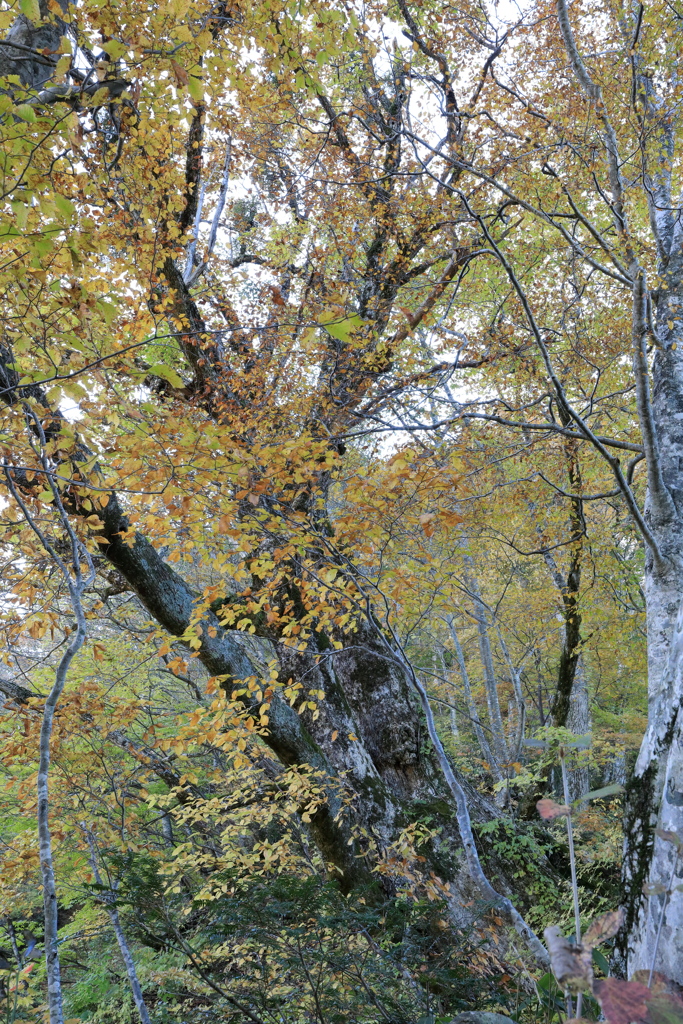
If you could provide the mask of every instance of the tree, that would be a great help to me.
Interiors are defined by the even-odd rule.
[[[285,766],[308,764],[329,781],[329,798],[311,815],[310,832],[346,891],[371,879],[374,849],[389,849],[421,807],[437,817],[441,832],[426,848],[424,870],[451,884],[455,919],[470,889],[458,850],[489,899],[467,823],[497,813],[450,765],[436,734],[427,694],[414,671],[380,575],[393,546],[385,514],[428,534],[431,515],[458,540],[470,529],[457,496],[462,472],[443,456],[501,436],[525,447],[536,481],[545,463],[541,442],[560,441],[568,484],[550,483],[568,504],[570,558],[563,591],[564,655],[554,713],[566,717],[581,642],[576,607],[582,511],[588,501],[624,503],[646,545],[651,686],[665,672],[680,593],[675,473],[677,226],[671,194],[677,105],[676,18],[665,8],[617,17],[596,2],[577,42],[565,7],[538,3],[513,27],[484,5],[368,4],[361,17],[341,4],[155,5],[145,20],[134,5],[41,6],[28,0],[18,18],[6,11],[3,188],[6,203],[1,287],[8,316],[0,356],[8,473],[30,509],[53,502],[19,425],[27,408],[39,419],[65,506],[104,574],[133,591],[160,630],[201,662]],[[652,842],[654,819],[673,829],[677,804],[662,800],[664,781],[676,776],[678,676],[671,661],[666,701],[654,700],[632,804],[628,869],[632,963],[647,961],[658,908],[641,906],[641,881],[661,875],[670,847]],[[374,524],[353,514],[363,507],[362,439],[391,428],[417,437],[380,473],[388,499]],[[338,796],[341,776],[354,795],[354,830]],[[646,460],[648,499],[642,512],[636,467]],[[482,643],[490,630],[480,597],[467,585],[478,611]],[[533,96],[518,84],[526,67],[534,68]],[[653,394],[649,387],[648,340],[655,344]],[[430,507],[404,501],[411,486]],[[666,908],[674,928],[678,896]],[[656,767],[670,745],[669,769]],[[614,452],[633,456],[625,470]],[[676,958],[661,965],[677,977]]]

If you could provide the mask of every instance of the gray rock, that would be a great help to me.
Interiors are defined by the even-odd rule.
[[[452,1018],[451,1024],[512,1024],[510,1018],[501,1014],[487,1011],[465,1011]]]

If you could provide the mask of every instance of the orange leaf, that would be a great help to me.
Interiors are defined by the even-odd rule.
[[[560,816],[567,816],[570,812],[569,806],[564,805],[560,805],[551,799],[547,798],[538,801],[536,805],[538,811],[541,817],[545,820],[551,820]]]

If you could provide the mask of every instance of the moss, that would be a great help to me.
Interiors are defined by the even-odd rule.
[[[323,631],[313,633],[318,650],[321,652],[332,649],[332,643]]]
[[[455,818],[455,809],[452,802],[444,798],[418,799],[411,801],[406,810],[407,817],[410,822],[422,821],[426,824],[432,824],[434,819],[443,820],[451,820]]]
[[[618,946],[625,958],[627,954],[629,935],[635,927],[644,898],[641,890],[648,879],[654,844],[654,820],[655,786],[657,771],[657,762],[653,761],[642,776],[631,776],[626,785],[624,833],[628,840],[624,854],[623,881],[625,896],[623,903],[624,911],[624,925],[618,937]],[[664,743],[670,742],[669,736]]]

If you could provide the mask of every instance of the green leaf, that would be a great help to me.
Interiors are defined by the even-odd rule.
[[[357,315],[340,320],[329,314],[325,314],[319,322],[324,326],[328,333],[336,339],[346,344],[351,340],[354,333],[361,327],[363,322],[361,318]]]
[[[84,398],[87,397],[87,392],[81,385],[74,381],[68,381],[62,385],[65,394],[75,402],[77,403]]]
[[[90,101],[93,106],[100,106],[108,103],[111,98],[110,89],[106,86],[101,86],[92,96]]]
[[[117,307],[113,304],[102,299],[97,301],[97,307],[101,312],[106,324],[110,325],[117,313]]]
[[[592,959],[595,966],[607,976],[609,975],[609,963],[607,959],[601,951],[597,949],[592,949]]]
[[[201,80],[194,76],[190,75],[188,79],[188,91],[193,101],[197,104],[203,103],[203,86]]]
[[[161,377],[176,388],[181,388],[185,385],[183,381],[174,369],[165,364],[157,363],[150,367],[149,373]]]
[[[28,205],[20,202],[18,203],[14,202],[11,204],[14,212],[17,226],[20,231],[24,231],[27,223],[29,209]]]
[[[610,796],[623,793],[624,787],[618,783],[589,792],[573,802],[573,805],[580,803],[587,800],[600,799]]]
[[[20,7],[22,12],[27,18],[33,22],[39,22],[41,19],[40,9],[38,0],[20,0]]]
[[[129,47],[125,44],[118,40],[112,39],[105,43],[101,48],[106,52],[115,60],[119,59],[122,55],[128,51]]]
[[[36,120],[36,115],[33,107],[27,104],[21,104],[16,107],[14,112],[16,116],[27,122],[34,123]]]
[[[62,217],[70,220],[75,213],[75,206],[69,199],[57,193],[53,195],[55,206]]]

